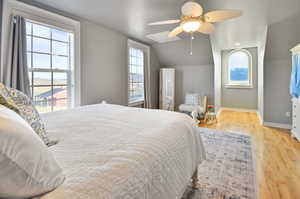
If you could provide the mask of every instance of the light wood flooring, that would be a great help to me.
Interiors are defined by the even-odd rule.
[[[200,124],[201,127],[210,128],[221,130],[234,131],[244,133],[252,136],[255,150],[257,170],[257,174],[259,186],[259,191],[260,199],[300,199],[300,142],[297,141],[291,138],[288,130],[265,127],[260,124],[256,113],[239,112],[224,110],[219,114],[217,123],[212,125]]]

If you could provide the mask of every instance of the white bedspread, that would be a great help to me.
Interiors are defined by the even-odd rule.
[[[185,114],[156,110],[150,110],[113,105],[103,104],[87,106],[65,111],[52,113],[43,115],[49,134],[54,137],[59,138],[60,142],[56,145],[50,148],[66,175],[66,181],[56,190],[41,197],[43,199],[180,199],[193,173],[204,157],[204,151],[200,136],[193,127],[191,119]]]

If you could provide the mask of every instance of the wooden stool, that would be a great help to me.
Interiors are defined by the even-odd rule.
[[[205,115],[205,120],[204,118],[205,123],[209,124],[214,123],[218,122],[217,121],[216,113],[214,112],[207,112]]]

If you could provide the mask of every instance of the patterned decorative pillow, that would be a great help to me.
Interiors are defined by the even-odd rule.
[[[20,91],[16,89],[12,88],[7,88],[9,94],[13,100],[16,104],[31,105],[32,105],[32,102],[30,98],[26,95]]]
[[[10,96],[10,94],[7,88],[4,84],[0,83],[0,95],[4,98],[7,100],[5,101],[12,100]]]
[[[31,101],[30,98],[23,93],[17,90],[12,88],[8,89],[4,85],[0,83],[0,96],[5,99],[9,106],[5,105],[0,102],[0,104],[1,104],[13,110],[19,114],[22,118],[26,120],[36,133],[39,135],[46,145],[50,147],[50,146],[54,145],[58,142],[57,140],[51,141],[48,137],[45,127],[45,126],[38,112],[34,106],[33,106]]]
[[[19,114],[19,113],[18,109],[9,103],[6,99],[5,97],[4,99],[4,97],[0,95],[0,104],[10,109]]]

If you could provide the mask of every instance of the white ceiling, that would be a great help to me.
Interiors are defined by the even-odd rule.
[[[29,0],[21,0],[25,2],[35,2],[49,6],[70,14],[101,24],[121,32],[129,36],[151,44],[154,42],[146,38],[146,35],[166,31],[171,29],[176,25],[167,25],[151,27],[147,26],[147,23],[160,20],[171,19],[175,19],[180,17],[180,7],[186,0],[87,0],[37,0],[33,1]],[[260,34],[264,29],[267,24],[278,22],[298,13],[300,13],[300,0],[197,0],[203,7],[205,11],[220,9],[240,9],[244,13],[242,17],[226,22],[218,24],[215,32],[216,41],[221,48],[230,48],[237,42],[245,46],[255,45],[260,38]]]
[[[214,34],[214,45],[221,49],[230,49],[238,46],[234,44],[239,43],[243,47],[248,47],[257,46],[261,41],[266,28],[270,24],[275,23],[281,21],[294,15],[300,12],[300,0],[228,0],[224,1],[220,0],[211,0],[203,5],[209,10],[214,9],[237,9],[243,11],[243,16],[239,18],[217,24],[216,30]]]
[[[204,65],[209,65],[213,64],[213,58],[210,40],[208,36],[199,34],[200,35],[195,35],[195,40],[193,40],[193,45],[192,49],[194,54],[190,55],[191,46],[190,45],[190,40],[184,39],[178,41],[159,44],[153,44],[153,48],[156,54],[159,59],[161,66],[166,67],[164,66],[187,65],[199,65],[197,66]]]
[[[168,37],[169,31],[165,31],[163,32],[155,33],[147,35],[145,36],[149,39],[158,43],[163,43],[175,41],[179,40],[181,39],[177,36],[171,37],[172,38]]]

